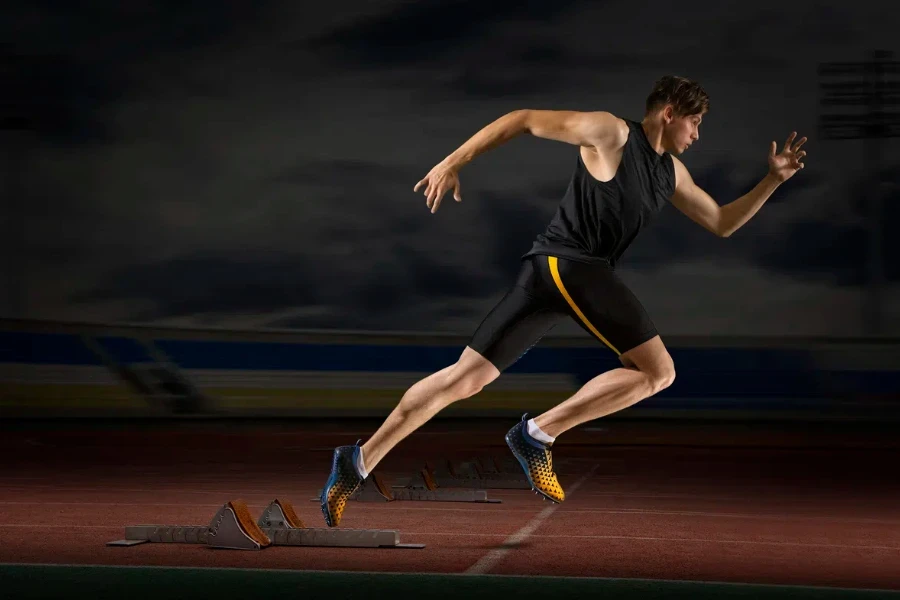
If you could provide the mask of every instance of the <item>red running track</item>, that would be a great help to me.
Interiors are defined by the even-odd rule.
[[[106,547],[130,524],[205,525],[223,502],[242,497],[256,513],[277,496],[291,500],[307,526],[324,527],[317,503],[310,501],[328,476],[331,447],[368,436],[375,423],[297,423],[229,427],[205,424],[7,427],[0,443],[5,459],[0,470],[0,562],[188,566],[365,571],[479,573],[618,577],[900,589],[900,483],[896,474],[900,449],[889,432],[840,431],[765,425],[605,422],[600,431],[590,427],[567,433],[553,452],[568,499],[557,507],[524,490],[489,490],[489,497],[503,499],[501,504],[401,502],[378,504],[350,502],[341,527],[401,530],[401,542],[426,543],[425,550],[392,550],[274,547],[260,553],[219,551],[200,546],[152,543],[130,548]],[[378,468],[389,475],[408,473],[430,458],[468,459],[507,452],[501,438],[509,423],[435,421],[402,443]]]

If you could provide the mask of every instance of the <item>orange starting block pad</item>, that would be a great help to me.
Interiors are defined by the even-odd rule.
[[[276,499],[266,507],[258,521],[254,520],[245,502],[241,500],[230,501],[221,507],[207,526],[179,526],[147,525],[125,526],[125,539],[108,542],[107,546],[132,546],[145,543],[178,543],[206,545],[213,548],[247,550],[259,550],[272,546],[303,546],[417,549],[425,548],[424,544],[401,544],[398,531],[330,528],[307,528],[298,517],[290,503],[282,500]]]

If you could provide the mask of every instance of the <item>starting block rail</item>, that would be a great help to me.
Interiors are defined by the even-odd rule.
[[[481,462],[477,461],[454,464],[450,461],[440,466],[427,462],[427,469],[432,472],[435,480],[440,487],[449,488],[461,488],[482,490],[495,489],[532,489],[520,466],[518,472],[501,470],[493,461],[489,463],[485,462],[491,466],[487,469],[483,468]]]
[[[465,502],[486,503],[501,503],[501,499],[488,499],[486,491],[482,490],[449,489],[429,490],[424,490],[413,488],[393,488],[392,493],[394,500],[409,501]]]
[[[427,466],[409,478],[398,479],[396,485],[388,485],[383,476],[377,472],[373,472],[350,497],[350,501],[369,502],[414,501],[449,502],[502,503],[500,499],[488,499],[486,490],[478,489],[444,489],[438,486]],[[319,501],[319,498],[313,498],[312,501]],[[317,492],[321,495],[322,489]]]
[[[254,522],[246,505],[242,500],[231,501],[222,506],[207,526],[134,525],[125,527],[125,539],[108,542],[107,546],[132,546],[144,543],[178,543],[206,545],[213,548],[251,550],[260,550],[270,546],[298,546],[423,549],[425,544],[402,544],[397,530],[338,529],[334,528],[307,528],[297,516],[290,503],[277,499],[266,507],[258,522]]]

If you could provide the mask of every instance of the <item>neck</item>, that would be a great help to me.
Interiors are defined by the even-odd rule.
[[[651,146],[658,154],[662,155],[664,152],[662,141],[662,133],[663,129],[662,124],[645,117],[641,122],[641,126]]]

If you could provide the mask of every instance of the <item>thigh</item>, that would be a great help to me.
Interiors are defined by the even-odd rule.
[[[657,336],[658,332],[649,315],[638,299],[612,269],[604,265],[588,264],[548,257],[548,267],[558,291],[565,300],[570,315],[583,328],[614,351],[620,357]]]
[[[525,260],[517,281],[487,315],[476,330],[468,346],[489,361],[501,372],[511,366],[529,350],[557,323],[567,315],[555,298],[547,294],[539,273],[535,271],[532,261]]]

